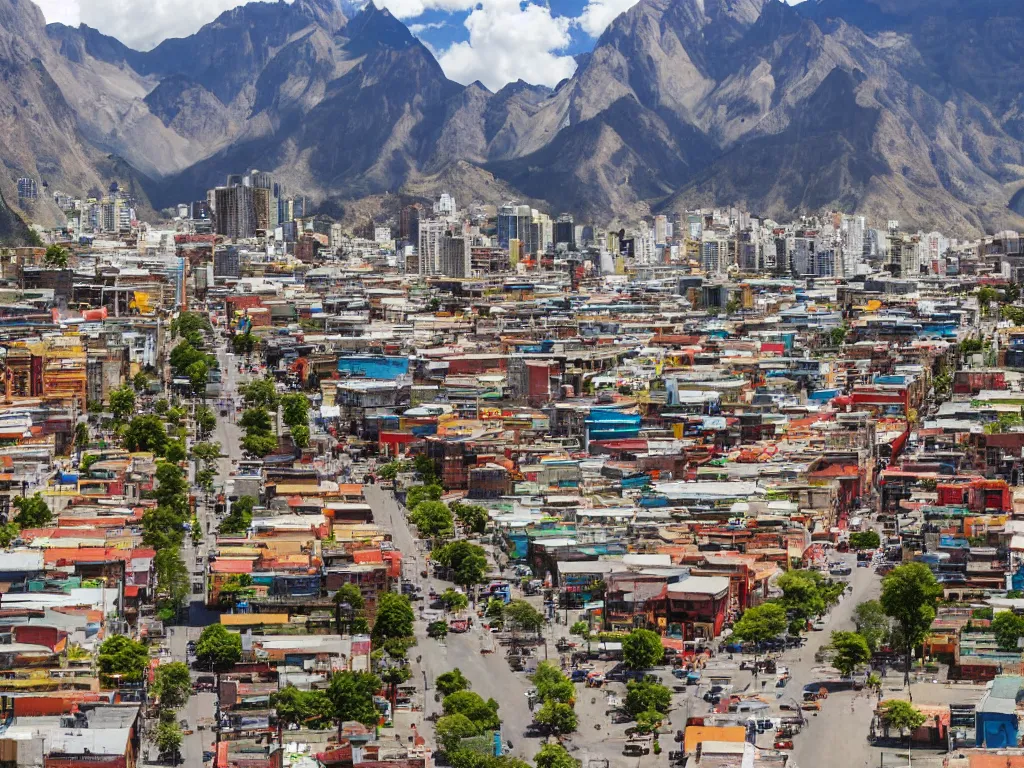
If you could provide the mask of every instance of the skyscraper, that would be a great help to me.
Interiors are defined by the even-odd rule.
[[[510,202],[500,207],[498,211],[497,229],[498,243],[500,247],[508,248],[510,240],[517,239],[521,242],[521,255],[532,254],[537,250],[531,236],[532,212],[530,206],[520,205]]]
[[[217,234],[234,239],[249,238],[254,236],[256,227],[256,206],[252,187],[239,184],[231,187],[217,187],[215,191],[214,230]]]
[[[556,220],[554,226],[554,234],[553,239],[556,247],[560,244],[565,244],[570,250],[574,250],[576,245],[575,229],[574,220],[571,214],[563,213]]]

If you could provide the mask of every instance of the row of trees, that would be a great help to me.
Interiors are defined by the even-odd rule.
[[[307,447],[310,439],[309,416],[310,405],[307,397],[301,393],[279,395],[272,377],[254,381],[240,388],[246,407],[239,423],[247,433],[241,447],[252,454],[263,458],[277,448],[277,437],[272,427],[274,416],[280,406],[283,421],[289,427],[294,444],[301,449]]]
[[[445,714],[436,723],[435,731],[439,745],[444,751],[448,762],[455,768],[530,768],[528,763],[508,756],[496,757],[471,750],[465,744],[465,740],[481,736],[499,726],[498,705],[493,699],[486,700],[470,690],[470,680],[458,668],[437,677],[435,684],[437,691],[444,696],[442,707]],[[542,662],[533,678],[539,697],[546,702],[538,714],[559,733],[570,733],[577,728],[576,715],[570,703],[574,694],[572,683],[552,664]],[[579,763],[560,743],[544,744],[533,760],[537,768],[579,768]]]
[[[926,564],[914,562],[901,565],[888,574],[883,581],[880,600],[861,603],[854,611],[856,632],[833,632],[831,641],[832,663],[843,675],[848,675],[870,660],[872,652],[887,644],[904,655],[905,682],[908,686],[913,651],[925,638],[935,617],[937,601],[943,590]],[[809,572],[793,571],[779,579],[780,587],[785,582],[790,588],[788,594],[785,586],[783,598],[748,609],[733,627],[734,637],[744,641],[760,643],[780,635],[788,628],[793,629],[792,617],[801,617],[808,606],[817,607],[819,598],[806,594],[806,584],[818,581],[801,575]],[[1000,643],[1017,648],[1017,638],[1024,636],[1024,619],[1018,624],[1012,619],[1004,619],[1003,633]],[[799,577],[801,593],[797,591],[792,577]]]
[[[219,368],[217,357],[205,352],[204,333],[212,333],[212,326],[207,315],[194,312],[183,312],[171,322],[171,337],[181,339],[172,350],[169,359],[170,364],[176,376],[188,378],[194,393],[200,397],[204,395],[210,370]]]
[[[440,500],[444,490],[439,484],[416,485],[407,490],[406,507],[410,510],[409,519],[417,528],[419,535],[423,538],[448,538],[454,535],[456,519],[467,533],[480,534],[485,532],[489,519],[488,511],[482,506],[455,501],[447,505]]]

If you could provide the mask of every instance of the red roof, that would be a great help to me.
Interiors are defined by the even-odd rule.
[[[231,559],[216,559],[210,566],[210,571],[214,573],[241,574],[248,574],[252,573],[253,567],[253,561],[249,560]]]
[[[353,562],[358,564],[379,563],[383,563],[383,557],[380,550],[376,549],[377,550],[361,550],[353,552]]]
[[[137,597],[139,592],[139,587],[136,585],[126,585],[124,588],[124,593],[126,597]]]

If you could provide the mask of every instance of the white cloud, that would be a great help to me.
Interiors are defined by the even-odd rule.
[[[636,4],[639,0],[589,0],[577,21],[582,29],[593,38],[599,37],[613,20],[622,13],[628,10]]]
[[[77,0],[34,0],[43,13],[47,23],[61,23],[76,28],[80,23],[80,10]]]
[[[455,43],[440,54],[439,62],[449,78],[464,84],[479,80],[491,90],[497,90],[505,84],[521,79],[532,84],[541,84],[552,87],[575,72],[576,64],[572,56],[557,55],[570,44],[569,28],[572,21],[566,17],[553,17],[548,7],[518,0],[483,0],[466,18],[465,25],[469,32],[469,41]]]
[[[48,22],[60,22],[75,26],[79,23],[87,24],[135,49],[148,50],[167,38],[189,36],[223,12],[244,4],[248,0],[36,0]]]
[[[410,32],[414,35],[419,36],[422,32],[433,29],[440,29],[448,25],[446,22],[430,22],[432,23],[413,24],[408,27]]]
[[[376,5],[388,8],[394,16],[400,19],[415,19],[430,10],[438,10],[448,12],[458,12],[471,10],[477,4],[477,0],[376,0]]]

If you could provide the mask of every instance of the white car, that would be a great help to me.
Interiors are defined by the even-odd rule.
[[[817,618],[812,624],[812,628],[816,631],[823,631],[826,627],[827,621],[823,618]]]

